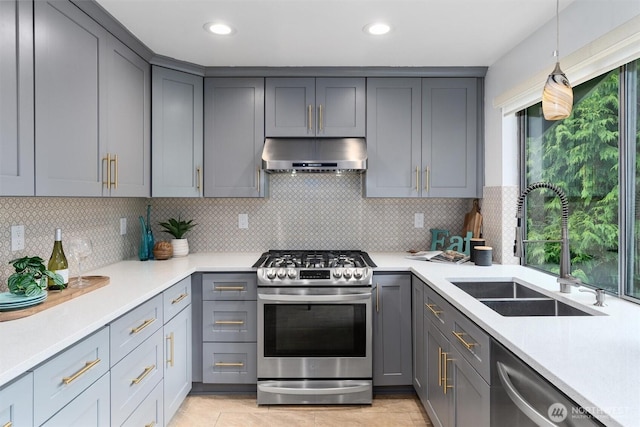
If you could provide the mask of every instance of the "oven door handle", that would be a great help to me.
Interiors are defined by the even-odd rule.
[[[347,394],[364,392],[371,389],[370,384],[362,384],[350,386],[319,388],[302,388],[284,387],[266,384],[258,384],[258,390],[269,393],[274,393],[292,395],[326,395]]]
[[[293,302],[315,303],[320,302],[337,302],[364,301],[371,299],[371,292],[367,292],[365,293],[330,295],[300,295],[278,294],[258,294],[258,299],[268,301]]]

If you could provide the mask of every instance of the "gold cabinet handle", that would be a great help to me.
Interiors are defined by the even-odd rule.
[[[170,367],[174,367],[174,334],[172,331],[166,338],[169,342],[169,354],[170,356],[167,362]]]
[[[430,177],[430,171],[429,167],[426,167],[425,170],[425,191],[429,191]]]
[[[447,370],[447,363],[454,360],[455,359],[448,358],[448,353],[444,352],[442,352],[443,360],[443,381],[442,385],[443,389],[443,392],[446,396],[448,388],[449,389],[454,387],[452,385],[448,385]]]
[[[323,127],[323,107],[321,103],[318,108],[319,112],[319,124],[318,122],[319,129],[322,133]]]
[[[307,108],[308,112],[308,132],[310,132],[313,130],[312,125],[312,108],[313,108],[311,104],[309,104]]]
[[[12,427],[13,423],[11,421],[7,422],[7,423],[2,426],[4,427]]]
[[[156,318],[152,318],[145,321],[139,326],[131,329],[131,334],[136,334],[138,333],[147,327],[151,324],[156,321]]]
[[[416,192],[419,192],[419,186],[420,177],[419,168],[420,167],[416,166]]]
[[[154,427],[156,426],[156,422],[152,421],[151,423],[145,425],[145,427]]]
[[[180,302],[185,299],[188,295],[187,293],[183,293],[176,298],[171,301],[171,304],[176,304]]]
[[[118,157],[117,153],[114,157],[113,161],[115,165],[114,172],[114,182],[111,184],[113,184],[115,189],[119,188],[118,187]]]
[[[214,291],[244,291],[246,287],[242,286],[216,286],[215,288],[214,286]]]
[[[464,333],[452,331],[453,335],[468,349],[466,350],[472,350],[470,349],[478,344],[473,342],[468,342],[462,337],[467,334]]]
[[[376,283],[376,313],[380,312],[379,311],[380,302],[379,297],[379,287],[380,287],[378,283]]]
[[[100,363],[101,359],[99,357],[97,360],[91,361],[86,362],[85,366],[71,376],[62,378],[62,382],[66,385],[70,384],[71,383],[83,375],[99,363]]]
[[[256,168],[256,172],[257,186],[256,184],[258,194],[260,193],[261,189],[261,182],[260,177],[261,179],[260,168],[258,167]]]
[[[440,310],[437,310],[433,307],[439,308],[437,305],[433,304],[425,304],[425,307],[429,309],[435,316],[439,318],[440,317],[439,315],[444,311]]]
[[[136,385],[143,381],[145,377],[149,375],[156,367],[156,365],[155,364],[145,368],[143,373],[138,377],[132,380],[131,383],[132,385]]]
[[[106,163],[106,172],[107,178],[106,176],[106,181],[103,181],[103,185],[107,184],[106,185],[108,190],[110,190],[111,186],[111,163],[112,161],[110,153],[109,154],[108,152],[106,157],[101,160]]]
[[[214,324],[219,325],[244,325],[245,322],[242,320],[216,320],[214,323]]]
[[[217,362],[213,364],[215,365],[213,366],[220,367],[244,367],[244,363],[242,362]]]
[[[438,347],[438,384],[441,388],[442,384],[442,358],[443,352],[441,347]]]
[[[196,167],[196,187],[199,195],[200,194],[202,193],[202,172],[200,167]]]

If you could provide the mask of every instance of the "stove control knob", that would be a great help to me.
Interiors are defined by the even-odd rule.
[[[283,268],[279,268],[277,272],[277,275],[279,279],[283,279],[285,278],[287,274],[285,269]]]
[[[297,271],[295,269],[291,268],[287,270],[287,276],[291,279],[295,279],[297,276]]]
[[[274,280],[276,277],[276,270],[274,269],[270,269],[266,271],[266,275],[269,280]]]
[[[363,270],[359,268],[356,268],[353,273],[353,276],[354,278],[359,280],[360,279],[363,277]]]
[[[343,270],[340,268],[335,268],[333,272],[333,277],[337,279],[341,278],[343,274]]]
[[[352,270],[353,269],[346,268],[343,273],[343,277],[346,279],[350,279],[351,278],[353,273]]]

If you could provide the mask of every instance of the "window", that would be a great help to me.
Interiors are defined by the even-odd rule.
[[[544,120],[540,103],[520,112],[523,181],[522,188],[534,182],[544,181],[557,185],[565,192],[569,201],[569,229],[571,273],[586,284],[640,300],[640,129],[638,77],[639,60],[574,87],[574,106],[571,116],[564,120],[552,122]],[[542,241],[561,239],[561,201],[550,191],[544,189],[530,192],[525,210],[527,240],[534,241],[525,245],[524,264],[556,274],[559,272],[560,244]]]

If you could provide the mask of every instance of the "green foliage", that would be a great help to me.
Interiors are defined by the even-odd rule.
[[[177,220],[175,218],[171,218],[166,222],[162,222],[158,224],[165,229],[162,231],[172,235],[176,239],[182,239],[185,233],[191,230],[191,229],[198,224],[191,223],[194,221],[192,220],[186,221],[181,219],[180,215]]]
[[[10,293],[29,296],[36,295],[43,291],[47,288],[47,279],[51,278],[55,284],[60,286],[64,284],[62,276],[56,273],[50,271],[45,267],[43,258],[37,257],[25,257],[13,260],[8,263],[14,266],[15,272],[8,279],[8,286]]]

